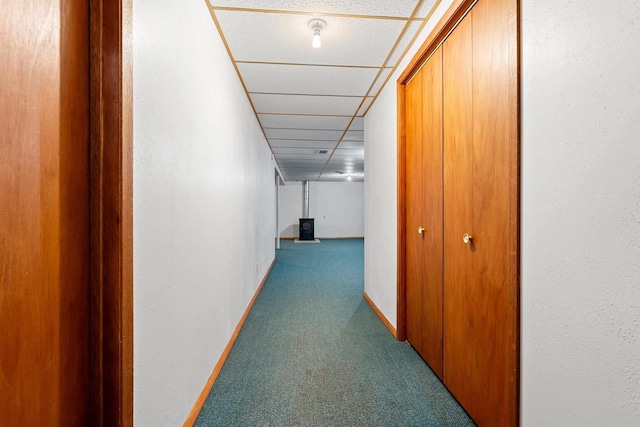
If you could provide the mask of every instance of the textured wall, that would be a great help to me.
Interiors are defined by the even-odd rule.
[[[315,218],[315,237],[322,238],[359,237],[364,236],[364,182],[310,182],[310,216]],[[303,187],[302,182],[290,182],[280,188],[280,220],[279,225],[281,237],[298,237],[298,223],[303,211]]]
[[[636,0],[627,0],[610,3],[593,0],[577,2],[559,2],[551,0],[522,0],[522,379],[522,419],[525,426],[556,425],[607,425],[628,426],[640,424],[640,8]]]
[[[577,2],[559,2],[551,0],[522,0],[522,309],[522,424],[526,426],[638,425],[640,417],[640,41],[640,9],[634,0],[609,3],[593,0]],[[390,83],[365,118],[365,225],[365,289],[393,324],[396,319],[396,225],[389,207],[396,204],[396,88]],[[419,45],[426,36],[425,31],[415,44]]]
[[[365,291],[390,322],[396,327],[397,321],[396,297],[397,263],[397,167],[396,94],[395,83],[396,75],[383,90],[365,118]]]
[[[184,422],[274,256],[275,218],[274,168],[267,145],[207,9],[204,1],[136,0],[134,6],[134,355],[135,368],[134,383],[135,425],[140,426],[177,426]]]
[[[400,65],[392,76],[365,118],[365,291],[393,325],[396,326],[397,235],[397,111],[396,82],[417,50],[449,6],[453,0],[442,0],[429,21]]]

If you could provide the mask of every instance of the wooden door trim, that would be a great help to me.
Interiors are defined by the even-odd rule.
[[[517,51],[509,51],[510,69],[509,94],[510,105],[514,106],[509,121],[515,126],[511,126],[511,140],[517,142],[510,147],[510,166],[513,171],[510,178],[509,191],[511,195],[509,205],[509,232],[514,237],[510,242],[509,279],[511,284],[509,293],[511,324],[516,326],[510,330],[512,348],[510,356],[510,384],[516,392],[510,404],[514,417],[512,425],[519,424],[520,374],[520,176],[521,172],[520,159],[520,109],[520,1],[513,0],[516,4],[514,17],[510,22],[509,33],[515,35],[516,41],[511,47]],[[454,0],[407,66],[397,81],[397,194],[397,317],[397,338],[400,342],[406,340],[406,161],[406,85],[478,0]]]
[[[90,385],[91,389],[90,406],[91,426],[133,426],[133,241],[132,186],[133,178],[132,155],[133,136],[132,57],[132,0],[89,0],[90,82],[90,248]]]

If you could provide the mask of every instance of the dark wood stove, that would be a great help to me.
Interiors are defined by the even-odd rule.
[[[315,240],[314,233],[314,218],[299,218],[299,240]]]

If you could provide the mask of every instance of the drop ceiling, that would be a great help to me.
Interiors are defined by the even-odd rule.
[[[432,12],[438,4],[437,0],[209,0],[209,12],[223,40],[285,180],[290,181],[314,180],[323,181],[364,181],[364,116]],[[321,32],[322,45],[318,50],[311,46],[313,31],[306,25],[313,18],[323,19],[328,25]]]

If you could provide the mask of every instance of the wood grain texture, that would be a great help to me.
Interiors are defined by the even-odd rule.
[[[414,179],[423,179],[423,209],[425,230],[422,241],[424,248],[424,257],[422,264],[425,280],[422,286],[424,290],[423,333],[427,342],[424,357],[438,377],[442,378],[443,372],[443,213],[443,161],[442,152],[443,148],[442,57],[442,49],[437,49],[421,71],[423,83],[422,136],[422,175]]]
[[[0,280],[0,424],[4,426],[43,425],[65,426],[86,425],[88,421],[87,399],[88,389],[88,275],[89,229],[88,194],[88,38],[87,3],[80,0],[9,1],[3,3],[0,25],[3,42],[0,46],[0,62],[4,65],[0,77]]]
[[[481,285],[491,295],[488,310],[495,308],[488,318],[495,321],[493,328],[488,323],[486,336],[491,338],[491,345],[486,351],[495,351],[496,357],[486,363],[497,373],[487,372],[485,385],[493,394],[496,409],[489,415],[491,422],[497,425],[516,425],[518,420],[518,348],[513,336],[519,335],[517,296],[519,287],[519,260],[512,250],[519,244],[519,214],[513,211],[513,206],[518,203],[519,162],[512,153],[519,151],[518,127],[518,105],[514,96],[517,91],[517,50],[518,36],[514,26],[518,21],[517,0],[482,0],[473,9],[474,70],[473,93],[474,125],[474,197],[474,223],[483,239],[488,250],[478,250],[479,259],[473,269],[480,275]],[[475,206],[482,206],[482,217],[478,216]]]
[[[405,108],[406,100],[399,95],[441,43],[460,45],[462,50],[456,56],[444,50],[444,67],[464,64],[457,72],[458,82],[454,82],[455,75],[445,76],[445,151],[444,156],[445,172],[445,281],[444,364],[445,382],[479,425],[517,425],[519,421],[519,273],[520,253],[519,228],[520,215],[519,68],[519,5],[517,0],[480,0],[468,17],[464,18],[475,0],[461,0],[454,2],[422,46],[398,81],[398,166],[399,181],[398,202],[399,222],[405,222],[399,212],[405,212],[406,201],[399,184],[406,184],[402,165],[408,155],[401,147],[405,145],[405,136],[400,127],[406,118]],[[400,309],[406,304],[403,283],[407,259],[398,248],[398,330],[401,337],[405,315]],[[448,357],[456,347],[456,341],[466,345],[463,350],[467,355]],[[474,236],[472,245],[464,245],[461,235],[466,232]],[[465,25],[459,23],[464,19],[474,20],[457,38],[454,34]],[[407,226],[398,225],[398,245],[404,244],[400,229],[408,233]],[[451,210],[457,210],[460,218],[449,217]],[[470,41],[466,40],[463,33],[470,33]],[[461,176],[465,167],[469,172]],[[451,294],[456,301],[448,301]]]
[[[398,212],[397,239],[398,244],[397,255],[397,333],[397,339],[402,341],[406,340],[406,276],[406,173],[406,131],[405,127],[406,117],[406,104],[405,100],[406,86],[423,64],[438,47],[475,0],[454,0],[405,69],[397,81],[397,151],[398,155],[397,166],[398,170],[397,175],[398,182],[397,187]]]
[[[274,259],[268,269],[255,293],[244,312],[223,352],[215,366],[203,389],[191,410],[183,425],[185,427],[190,427],[194,425],[201,410],[219,374],[222,369],[235,342],[251,310],[267,279],[274,265],[276,260]]]
[[[518,328],[513,311],[513,285],[517,286],[517,278],[510,277],[513,261],[512,242],[517,240],[509,210],[517,195],[512,187],[514,173],[517,177],[518,164],[512,164],[512,149],[518,146],[518,140],[513,138],[513,111],[517,109],[509,95],[509,83],[513,77],[509,66],[510,40],[509,22],[514,16],[508,0],[481,0],[448,38],[445,44],[445,125],[448,137],[445,141],[445,161],[449,172],[445,181],[445,245],[447,257],[445,264],[445,383],[479,425],[515,425],[517,418],[516,361],[514,356],[518,353],[512,339]],[[464,232],[473,235],[472,244],[466,245],[461,241]]]
[[[424,215],[424,183],[422,179],[415,179],[422,175],[422,146],[421,142],[422,120],[422,105],[423,101],[422,92],[422,74],[418,75],[406,85],[406,124],[405,169],[406,179],[405,183],[406,227],[405,235],[406,243],[405,275],[406,285],[406,338],[420,354],[427,345],[421,331],[423,327],[422,314],[424,309],[422,284],[425,280],[422,265],[424,257],[423,236],[417,233],[417,229],[421,226]]]
[[[91,403],[92,425],[129,426],[133,424],[133,338],[132,203],[132,63],[131,0],[114,1],[92,0],[90,13],[91,31],[91,274],[91,345],[93,357],[91,368]]]
[[[445,261],[444,319],[445,329],[444,358],[445,369],[444,382],[473,418],[478,421],[474,407],[469,406],[478,394],[475,384],[467,390],[467,383],[478,376],[473,361],[477,357],[485,357],[480,354],[485,336],[481,332],[484,325],[476,322],[474,313],[479,309],[476,292],[482,293],[482,289],[475,287],[472,255],[478,235],[473,227],[473,158],[473,39],[471,14],[467,16],[444,43],[444,115],[445,137],[444,147],[445,175],[444,185],[445,195],[444,223]],[[475,237],[471,245],[464,244],[462,237],[465,232]]]
[[[406,146],[407,177],[406,186],[407,223],[406,294],[407,339],[438,376],[442,378],[443,280],[443,254],[442,143],[442,59],[441,50],[437,50],[407,86],[407,109],[406,113],[407,127]],[[425,227],[424,233],[418,234],[418,227]]]
[[[368,303],[371,308],[381,321],[394,337],[397,339],[397,332],[391,323],[384,315],[382,312],[368,295],[366,292],[363,292],[363,299]]]

